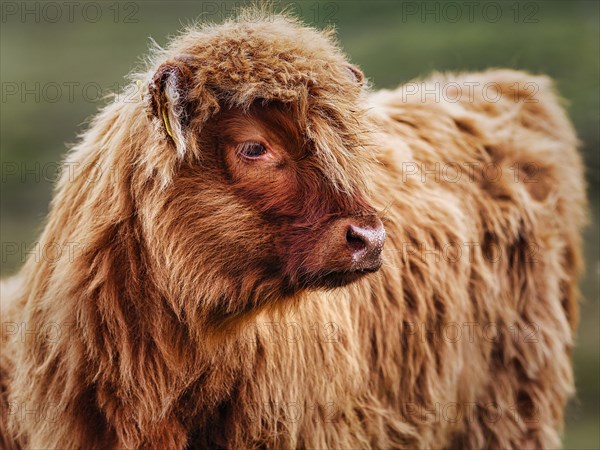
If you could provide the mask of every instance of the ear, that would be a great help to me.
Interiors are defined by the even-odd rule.
[[[193,75],[189,66],[183,60],[170,60],[160,65],[149,84],[148,89],[151,105],[151,109],[154,116],[158,121],[166,139],[170,141],[176,148],[179,156],[183,157],[188,146],[189,132],[189,123],[191,119],[192,103],[189,98],[193,80]]]
[[[345,66],[349,74],[355,82],[361,85],[365,84],[364,83],[365,77],[363,73],[357,66],[350,64],[346,64]]]

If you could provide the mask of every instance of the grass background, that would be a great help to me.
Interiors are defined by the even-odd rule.
[[[567,410],[565,449],[600,449],[599,326],[600,224],[599,79],[599,3],[595,0],[585,1],[503,1],[459,2],[351,1],[324,2],[298,1],[291,6],[308,22],[320,27],[331,22],[337,27],[340,40],[353,61],[360,66],[377,88],[391,87],[433,71],[485,69],[491,67],[510,67],[548,74],[555,79],[579,134],[586,163],[588,188],[591,207],[591,223],[585,234],[586,273],[581,283],[583,295],[581,324],[574,356],[578,394]],[[55,163],[61,160],[68,142],[73,142],[87,120],[104,101],[99,94],[107,94],[125,83],[124,78],[148,47],[150,37],[163,45],[169,36],[194,19],[219,21],[238,3],[177,1],[119,2],[105,1],[70,5],[66,2],[3,2],[0,35],[0,79],[2,86],[0,109],[0,145],[2,164],[0,237],[3,247],[0,270],[2,277],[14,273],[22,263],[24,251],[14,256],[5,250],[5,243],[17,243],[25,248],[35,242],[47,210],[56,173]],[[10,175],[8,168],[15,164],[40,174]]]

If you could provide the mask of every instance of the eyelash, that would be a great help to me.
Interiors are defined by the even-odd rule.
[[[262,156],[267,153],[267,149],[265,145],[259,142],[246,142],[239,145],[237,153],[241,156],[245,158],[250,160],[254,160],[258,159]],[[248,154],[246,153],[252,150],[256,151],[258,148],[259,154]]]

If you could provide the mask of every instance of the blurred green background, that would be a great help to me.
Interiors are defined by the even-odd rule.
[[[579,134],[586,163],[592,221],[585,234],[587,271],[582,283],[581,324],[574,356],[578,396],[568,409],[565,449],[600,449],[599,326],[600,224],[599,77],[599,4],[596,0],[532,2],[498,1],[467,2],[353,1],[329,2],[301,1],[291,5],[307,22],[320,26],[331,23],[337,27],[341,42],[353,61],[361,67],[377,88],[391,87],[434,70],[474,70],[492,67],[512,67],[550,75],[555,79]],[[2,91],[0,118],[0,143],[2,164],[1,205],[2,277],[15,272],[41,229],[60,161],[67,146],[84,128],[84,123],[106,100],[101,97],[125,84],[123,76],[133,69],[148,48],[149,37],[164,45],[168,36],[193,20],[219,21],[240,3],[160,1],[141,2],[10,2],[2,1],[0,72]],[[15,255],[13,242],[23,247]]]

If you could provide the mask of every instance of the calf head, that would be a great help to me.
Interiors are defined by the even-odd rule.
[[[175,40],[149,75],[148,108],[154,128],[151,136],[153,156],[145,155],[145,162],[172,157],[175,169],[159,195],[140,194],[145,231],[158,273],[157,282],[172,298],[181,299],[180,309],[199,308],[213,319],[238,316],[283,301],[306,289],[341,287],[379,269],[386,232],[373,206],[367,201],[370,171],[374,160],[369,142],[370,128],[364,109],[364,77],[358,69],[348,63],[328,32],[318,32],[286,17],[238,20],[216,27],[192,31]]]

